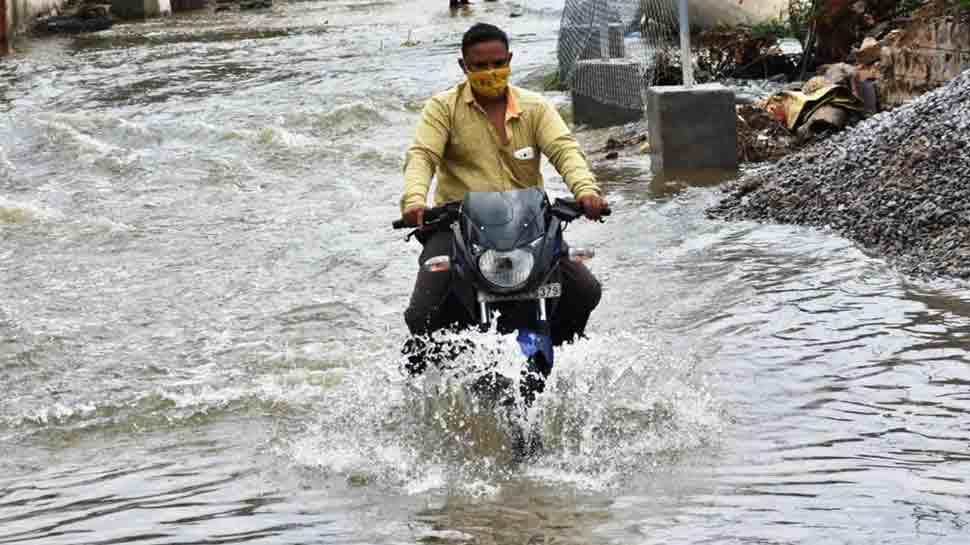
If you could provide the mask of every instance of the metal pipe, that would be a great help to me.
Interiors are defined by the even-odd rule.
[[[807,73],[808,65],[810,61],[816,39],[817,21],[817,4],[818,0],[813,0],[811,8],[811,19],[804,46],[803,47],[803,56],[801,62],[800,81],[804,81]]]
[[[488,325],[490,321],[489,311],[487,303],[481,300],[479,309],[480,311],[480,325]]]
[[[688,14],[688,0],[679,0],[679,17],[680,27],[681,59],[682,65],[683,83],[685,87],[691,87],[695,84],[694,79],[692,60],[690,50],[690,30]]]
[[[599,24],[599,44],[600,58],[605,60],[610,58],[609,45],[609,25],[604,22]]]

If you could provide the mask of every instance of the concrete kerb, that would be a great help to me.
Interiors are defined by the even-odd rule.
[[[651,151],[651,168],[654,173],[665,173],[699,171],[719,171],[736,172],[738,168],[737,147],[737,125],[734,92],[720,84],[704,84],[690,87],[676,86],[652,86],[647,92],[647,118]]]

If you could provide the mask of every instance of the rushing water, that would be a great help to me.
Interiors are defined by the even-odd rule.
[[[523,17],[511,18],[509,3],[485,3],[452,15],[442,0],[367,2],[341,1],[289,2],[263,12],[187,15],[118,27],[97,35],[22,42],[17,56],[0,61],[0,435],[0,543],[354,543],[959,544],[970,542],[970,294],[961,286],[912,283],[840,238],[801,228],[711,222],[702,213],[720,194],[716,188],[680,188],[651,180],[639,159],[596,164],[616,211],[607,224],[576,224],[571,240],[599,248],[593,267],[606,287],[587,340],[564,349],[538,410],[545,449],[537,459],[518,464],[507,457],[494,421],[447,387],[422,389],[407,384],[398,371],[403,315],[415,269],[416,248],[388,228],[401,190],[402,157],[424,98],[461,78],[455,60],[460,35],[474,19],[491,20],[511,30],[518,80],[553,66],[559,6],[554,0],[525,2]],[[549,191],[564,194],[563,185],[550,170]],[[501,354],[509,339],[486,340]],[[584,142],[602,141],[602,134],[583,133]]]

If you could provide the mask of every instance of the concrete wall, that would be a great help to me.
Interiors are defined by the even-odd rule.
[[[946,83],[970,68],[970,22],[964,22],[948,16],[922,21],[915,21],[901,31],[897,31],[886,37],[881,51],[879,93],[883,106],[897,106]]]
[[[16,47],[16,34],[29,26],[35,19],[37,15],[48,12],[55,7],[59,8],[63,4],[63,0],[0,0],[0,7],[5,8],[6,20],[6,28],[0,29],[0,41],[4,35],[12,47]],[[0,44],[0,51],[4,46]]]
[[[5,55],[10,48],[16,49],[16,35],[30,26],[38,15],[48,13],[53,9],[62,7],[66,0],[0,0],[0,35],[0,55]],[[171,14],[172,9],[170,0],[105,0],[105,3],[112,3],[112,12],[120,17],[143,18]]]

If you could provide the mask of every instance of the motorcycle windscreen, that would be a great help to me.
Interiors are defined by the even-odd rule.
[[[546,228],[543,211],[546,200],[543,188],[534,187],[525,189],[499,192],[469,192],[463,201],[462,210],[467,223],[464,227],[466,236],[470,242],[491,249],[506,251],[518,248],[544,236]]]

